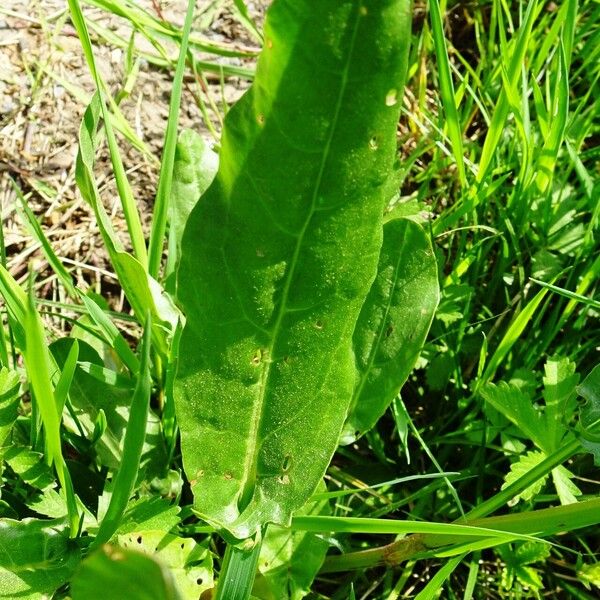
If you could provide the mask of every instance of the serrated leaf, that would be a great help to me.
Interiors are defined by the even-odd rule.
[[[520,566],[515,567],[515,576],[521,584],[535,590],[539,590],[543,589],[543,582],[537,570],[532,567],[524,566],[518,565]]]
[[[574,475],[564,467],[560,466],[552,470],[552,479],[560,501],[562,505],[571,504],[577,502],[577,496],[581,496],[582,492],[572,480]]]
[[[503,546],[498,548],[497,551],[505,564],[502,573],[502,584],[505,589],[512,589],[516,580],[522,585],[538,590],[543,588],[543,583],[537,570],[529,565],[536,563],[545,561],[550,554],[550,545],[538,542],[524,542],[520,544]]]
[[[502,489],[504,489],[522,477],[546,458],[544,453],[537,451],[530,451],[523,455],[515,462],[511,464],[509,473],[505,476],[505,480]],[[542,489],[547,480],[547,475],[546,475],[524,490],[513,499],[511,503],[515,504],[521,499],[528,501],[535,497]]]
[[[252,535],[269,521],[285,525],[318,485],[335,449],[351,401],[354,383],[352,335],[360,309],[375,275],[382,234],[382,217],[387,199],[384,192],[395,158],[395,134],[406,67],[410,25],[410,1],[400,0],[277,0],[271,7],[265,28],[265,45],[251,90],[229,111],[223,132],[219,171],[211,187],[192,211],[184,233],[177,291],[188,320],[182,336],[176,398],[184,466],[194,493],[194,508],[202,518],[242,539]]]
[[[177,591],[170,572],[167,568],[143,553],[106,544],[84,560],[71,583],[71,592],[72,600],[106,600],[108,590],[111,597],[132,600],[184,600]]]
[[[514,555],[514,560],[521,565],[527,565],[546,560],[550,555],[550,545],[545,543],[537,542],[531,542],[527,541],[517,545]]]
[[[208,549],[207,544],[200,545],[190,538],[184,538],[166,533],[163,531],[143,530],[117,536],[118,545],[126,549],[140,551],[152,557],[169,570],[175,581],[176,587],[183,598],[199,598],[205,590],[211,589],[213,585],[212,555]]]
[[[530,397],[517,386],[504,382],[498,384],[488,383],[484,385],[480,391],[481,397],[521,430],[527,438],[533,441],[540,449],[544,450],[551,444],[548,436],[546,419],[543,413],[535,408]]]
[[[0,598],[6,598],[10,600],[21,597],[31,599],[47,597],[68,580],[80,560],[80,550],[69,538],[63,521],[43,521],[35,519],[26,519],[19,521],[8,519],[0,519]]]
[[[436,261],[430,239],[419,225],[407,219],[398,219],[386,223],[384,227],[384,238],[379,260],[377,274],[362,308],[354,333],[353,342],[357,368],[357,380],[351,409],[342,438],[342,443],[350,443],[373,427],[397,395],[414,367],[430,327],[439,299],[439,290]]]
[[[155,496],[151,497],[146,497],[131,503],[128,508],[118,529],[118,533],[123,534],[138,530],[154,530],[169,531],[179,524],[181,520],[179,516],[180,510],[179,506],[171,504],[169,500]]]
[[[48,488],[56,485],[56,479],[51,468],[47,465],[42,454],[34,451],[28,447],[14,445],[4,450],[3,458],[16,474],[25,482],[35,488],[43,491]]]
[[[55,489],[50,488],[46,489],[40,494],[27,502],[27,506],[36,513],[43,516],[53,518],[62,518],[66,516],[68,512],[66,501]]]
[[[599,563],[589,564],[584,564],[579,568],[577,572],[577,576],[582,583],[589,589],[592,585],[600,589],[600,561]]]

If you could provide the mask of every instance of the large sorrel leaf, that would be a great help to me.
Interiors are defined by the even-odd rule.
[[[188,321],[182,336],[176,400],[184,463],[195,497],[195,508],[204,519],[242,539],[251,535],[266,522],[285,524],[315,489],[333,454],[352,399],[355,376],[352,341],[355,323],[376,271],[382,239],[382,216],[386,199],[384,188],[395,158],[395,133],[400,107],[410,33],[409,2],[405,0],[275,0],[265,28],[265,44],[253,86],[226,118],[217,177],[191,214],[183,239],[177,291]]]

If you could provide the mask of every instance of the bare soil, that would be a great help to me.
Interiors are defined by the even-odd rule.
[[[79,287],[111,297],[114,308],[123,309],[123,299],[115,283],[93,213],[77,192],[74,175],[78,131],[83,112],[95,88],[77,36],[69,20],[64,0],[10,0],[0,10],[0,204],[8,268],[20,282],[26,279],[30,268],[35,269],[37,296],[59,301],[63,292],[17,211],[18,202],[11,178],[22,189],[58,255],[72,272]],[[147,231],[149,225],[168,110],[173,69],[157,66],[141,57],[137,78],[129,96],[122,101],[120,108],[137,136],[148,148],[145,155],[121,138],[124,163]],[[180,126],[194,129],[213,142],[218,138],[222,111],[239,97],[250,84],[246,79],[221,77],[214,73],[204,72],[204,81],[188,77],[183,94]],[[258,50],[257,42],[241,23],[230,1],[201,0],[197,2],[194,33],[229,49]],[[100,36],[91,28],[98,68],[113,94],[123,87],[125,76],[126,51]],[[126,244],[125,225],[115,187],[107,151],[104,147],[97,157],[96,174],[103,200]],[[133,29],[126,19],[93,7],[90,3],[83,6],[86,19],[128,41]],[[140,0],[136,4],[163,21],[182,27],[187,2],[181,1]],[[239,66],[252,66],[253,58],[235,58],[196,53],[198,59]],[[259,0],[246,3],[253,18],[261,24],[268,0]],[[138,32],[135,38],[136,55],[157,52]],[[177,49],[174,44],[163,43],[169,58],[176,59]],[[208,124],[200,106],[203,101],[207,107]]]

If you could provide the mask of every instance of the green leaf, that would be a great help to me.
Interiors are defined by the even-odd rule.
[[[137,480],[145,440],[149,406],[152,389],[152,381],[150,373],[150,340],[151,322],[148,316],[141,342],[140,374],[131,400],[131,404],[123,446],[122,460],[113,478],[109,505],[101,521],[94,545],[109,541],[121,522]]]
[[[169,344],[168,339],[174,330],[179,317],[179,313],[172,300],[157,281],[149,275],[140,262],[130,254],[123,252],[115,252],[113,256],[113,264],[128,299],[139,322],[144,323],[145,315],[149,312],[152,318],[152,339],[155,346],[164,356],[168,355]]]
[[[79,433],[79,426],[88,440],[92,438],[100,410],[104,410],[107,426],[101,437],[95,445],[100,465],[116,470],[121,462],[128,414],[131,403],[131,390],[113,386],[102,382],[78,365],[75,371],[69,394],[73,413],[65,412],[63,418],[65,424],[71,431]],[[154,412],[150,410],[146,426],[146,435],[139,475],[140,479],[147,477],[151,478],[161,474],[167,460],[166,451],[161,435],[160,420]],[[74,341],[68,337],[55,341],[51,346],[51,351],[60,367],[67,358]],[[104,368],[102,360],[96,351],[84,341],[79,340],[80,353],[79,358],[82,362]]]
[[[18,415],[19,399],[19,389],[20,383],[18,374],[14,371],[10,371],[5,367],[0,368],[0,449],[4,446],[10,434]]]
[[[18,598],[39,599],[46,598],[69,579],[80,559],[79,549],[69,538],[62,521],[44,521],[33,519],[26,519],[19,521],[8,519],[0,519],[0,597],[12,600]]]
[[[48,488],[44,490],[37,496],[27,502],[27,506],[39,515],[52,518],[64,518],[68,512],[65,500],[60,495],[55,489]]]
[[[552,469],[552,479],[561,503],[562,505],[571,504],[577,502],[577,496],[581,496],[582,492],[572,480],[574,476],[569,470],[562,466]]]
[[[547,424],[545,416],[541,411],[535,408],[530,397],[515,385],[500,381],[498,385],[490,383],[481,388],[480,392],[485,401],[520,429],[528,439],[532,440],[539,448],[544,450],[550,445],[547,432]]]
[[[90,38],[86,22],[81,10],[79,0],[68,0],[71,20],[78,34],[86,60],[96,88],[94,99],[99,104],[98,109],[102,116],[108,144],[110,158],[117,189],[134,253],[137,259],[143,264],[147,265],[147,256],[145,242],[139,214],[130,184],[127,177],[114,132],[108,109],[104,100],[106,86],[95,64],[94,51]],[[86,164],[92,164],[96,146],[92,143],[91,152],[86,158]],[[96,130],[94,126],[92,141],[96,136]],[[93,172],[91,168],[88,174],[93,178]],[[80,153],[84,151],[80,146]]]
[[[183,80],[188,52],[188,43],[193,21],[195,4],[194,0],[188,0],[188,4],[181,39],[178,45],[179,49],[179,55],[174,75],[171,84],[171,95],[161,161],[157,191],[152,212],[152,223],[148,246],[148,274],[159,280],[164,245],[164,240],[172,191],[173,171],[175,156]]]
[[[176,589],[172,576],[167,568],[143,553],[109,545],[104,546],[84,560],[80,568],[71,583],[71,595],[73,600],[106,600],[108,594],[114,598],[126,598],[130,600],[182,600]]]
[[[383,414],[407,379],[416,362],[430,327],[439,299],[437,265],[429,238],[418,224],[406,219],[389,221],[384,227],[384,237],[376,278],[363,306],[355,329],[353,341],[357,367],[357,381],[351,409],[342,439],[344,443],[349,443],[372,427]]]
[[[218,155],[210,149],[202,137],[191,129],[185,129],[181,133],[177,142],[173,175],[173,181],[169,208],[170,212],[169,227],[169,240],[168,273],[172,272],[179,260],[183,232],[190,213],[202,195],[212,183],[218,167]]]
[[[537,570],[527,565],[545,561],[550,556],[550,545],[534,541],[517,544],[514,550],[511,544],[497,548],[498,554],[506,564],[501,575],[504,589],[513,589],[515,579],[522,585],[538,590],[543,588],[543,583]]]
[[[549,544],[545,543],[530,541],[518,543],[514,556],[515,560],[522,565],[527,565],[544,561],[549,557],[551,548]]]
[[[127,511],[119,528],[118,533],[123,534],[138,530],[154,530],[169,531],[179,524],[181,520],[179,516],[180,508],[176,505],[171,505],[170,501],[165,498],[154,496],[150,496],[130,503]]]
[[[200,545],[190,538],[184,538],[166,533],[162,530],[143,530],[117,536],[118,544],[123,548],[131,550],[136,549],[152,557],[162,565],[168,568],[183,598],[200,598],[203,592],[213,587],[212,555],[208,549],[207,543]]]
[[[410,2],[403,0],[278,0],[272,5],[265,28],[265,48],[260,58],[254,85],[228,114],[223,134],[218,175],[192,212],[183,238],[177,290],[188,320],[182,336],[176,398],[184,466],[195,496],[194,508],[202,518],[240,538],[250,537],[268,522],[288,524],[292,512],[302,506],[318,485],[334,451],[351,402],[355,376],[351,337],[362,305],[375,274],[382,237],[382,218],[387,198],[383,192],[395,158],[395,134],[401,101],[410,32]]]
[[[123,247],[116,234],[100,198],[94,176],[94,168],[95,156],[100,136],[98,131],[102,104],[97,92],[93,97],[84,114],[79,133],[79,151],[77,157],[75,174],[78,187],[85,201],[89,203],[93,210],[107,251],[124,292],[139,322],[143,323],[149,310],[153,320],[153,340],[160,352],[167,356],[168,334],[178,319],[177,310],[157,281],[149,275],[144,265],[145,248],[143,238],[139,241],[137,257],[123,251]],[[132,234],[132,239],[137,239],[137,234]],[[132,214],[136,211],[132,207]]]
[[[544,460],[547,456],[543,453],[538,451],[531,451],[520,456],[518,460],[511,465],[509,473],[505,477],[505,481],[501,488],[504,489],[508,487]],[[519,494],[513,498],[511,504],[515,504],[521,499],[528,501],[535,497],[542,489],[547,479],[547,475],[538,480]]]
[[[252,591],[253,595],[262,600],[299,600],[308,594],[314,579],[321,567],[330,545],[326,540],[314,533],[279,527],[270,525],[264,538],[258,563],[259,573]],[[332,514],[327,501],[307,503],[297,514],[308,515],[323,515]],[[321,488],[324,492],[327,488],[322,484]]]
[[[579,377],[576,373],[576,365],[567,358],[548,359],[545,366],[544,391],[547,436],[551,445],[548,450],[553,450],[557,448],[566,431],[569,422],[575,414],[577,406],[576,399],[576,387]]]
[[[46,463],[42,454],[23,446],[13,445],[5,450],[3,454],[3,458],[16,474],[25,482],[33,487],[42,491],[55,485],[55,478],[51,469]]]
[[[593,454],[595,464],[600,466],[600,442],[598,435],[600,428],[600,365],[597,365],[577,388],[577,393],[586,401],[580,408],[580,424],[584,432],[580,440],[582,444],[587,450]]]
[[[589,589],[593,586],[600,589],[600,561],[599,563],[589,564],[583,564],[577,572],[577,576],[582,583]]]

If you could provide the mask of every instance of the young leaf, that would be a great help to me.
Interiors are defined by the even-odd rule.
[[[143,324],[146,315],[149,310],[153,321],[153,340],[158,349],[163,355],[167,354],[169,332],[178,316],[175,308],[156,280],[149,275],[142,261],[124,251],[122,245],[116,235],[99,195],[94,176],[95,155],[99,139],[99,129],[101,109],[101,102],[99,96],[95,94],[85,112],[79,131],[79,151],[77,156],[75,176],[78,187],[85,201],[89,203],[93,210],[106,248],[109,254],[113,267],[125,294],[139,322]],[[145,252],[145,247],[139,251]]]
[[[597,588],[600,588],[600,563],[595,563],[591,564],[583,564],[576,573],[580,581],[585,585],[587,589],[591,589],[591,585]]]
[[[179,49],[179,56],[172,82],[170,103],[161,162],[157,191],[152,213],[152,223],[148,247],[148,274],[156,279],[159,279],[161,262],[164,246],[164,240],[171,197],[171,190],[173,178],[173,168],[175,156],[181,99],[189,38],[193,21],[195,4],[194,0],[188,0],[188,4]]]
[[[55,478],[50,468],[46,463],[42,454],[34,451],[27,447],[14,444],[4,450],[2,458],[22,480],[33,487],[42,491],[55,485]]]
[[[549,545],[538,542],[523,542],[515,548],[509,545],[499,547],[497,551],[505,564],[502,575],[503,588],[511,590],[513,587],[514,581],[517,580],[522,584],[536,590],[543,589],[543,583],[537,570],[532,567],[528,566],[538,562],[543,562],[550,554],[550,549]]]
[[[398,393],[413,368],[423,345],[439,300],[437,265],[429,238],[418,224],[406,219],[389,221],[384,227],[384,237],[376,278],[363,305],[354,333],[353,343],[357,366],[357,380],[351,409],[342,438],[342,443],[349,443],[372,427],[381,416]]]
[[[361,307],[376,272],[386,198],[383,192],[395,158],[395,138],[410,36],[410,2],[402,0],[276,0],[266,21],[265,42],[253,87],[228,114],[222,140],[219,171],[213,184],[191,213],[183,238],[177,290],[188,320],[182,336],[176,398],[184,465],[195,496],[195,510],[206,520],[242,539],[254,535],[266,522],[288,524],[291,514],[309,498],[320,480],[335,449],[351,401],[354,384],[352,334]]]

